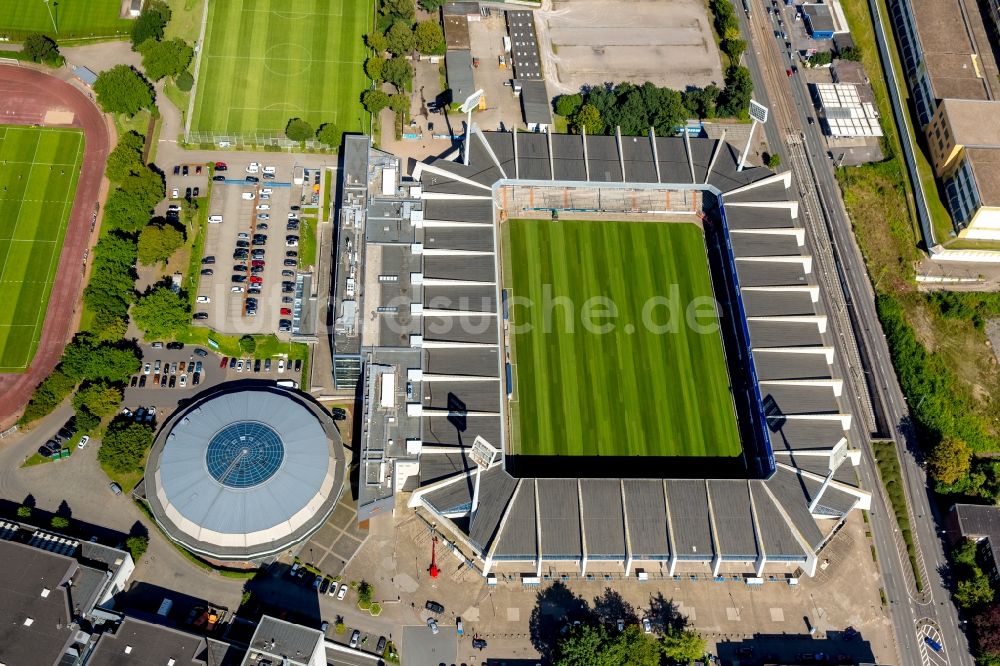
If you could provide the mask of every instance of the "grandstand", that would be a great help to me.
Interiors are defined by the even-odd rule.
[[[791,189],[791,176],[755,167],[737,172],[738,154],[722,141],[673,137],[616,138],[478,131],[474,128],[467,147],[468,167],[454,156],[415,165],[410,179],[400,178],[401,161],[370,147],[366,137],[355,137],[345,145],[345,184],[356,194],[341,217],[340,241],[362,250],[351,275],[362,284],[346,295],[347,266],[337,266],[337,313],[358,313],[356,326],[335,334],[335,347],[352,335],[363,363],[360,521],[391,509],[395,492],[407,491],[409,504],[443,529],[452,544],[485,575],[501,572],[533,580],[555,575],[678,575],[794,578],[815,573],[818,551],[852,510],[869,508],[870,494],[858,488],[859,450],[849,444],[852,423],[821,298]],[[509,367],[510,330],[497,249],[504,221],[542,213],[564,219],[684,219],[704,223],[719,300],[743,448],[740,464],[728,469],[656,458],[656,465],[609,466],[573,476],[559,460],[524,469],[511,454],[510,400],[517,380]]]

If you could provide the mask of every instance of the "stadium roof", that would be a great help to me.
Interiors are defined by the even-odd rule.
[[[472,463],[465,456],[477,435],[497,445],[502,441],[503,380],[496,381],[503,348],[502,330],[481,318],[483,311],[497,316],[496,297],[483,299],[475,310],[464,306],[449,314],[450,328],[424,311],[422,408],[423,418],[420,487],[410,501],[453,523],[455,533],[485,560],[535,561],[565,559],[739,561],[800,562],[808,571],[830,525],[870,500],[851,474],[841,474],[851,419],[840,404],[842,384],[832,363],[834,353],[795,200],[790,200],[791,177],[757,167],[738,172],[736,151],[722,141],[665,137],[576,136],[472,131],[469,167],[445,158],[418,166],[413,176],[421,181],[425,199],[423,241],[435,254],[423,257],[424,281],[433,276],[433,296],[445,303],[495,291],[497,267],[492,245],[495,202],[505,201],[507,217],[518,213],[510,193],[493,195],[496,188],[519,182],[531,184],[536,207],[547,185],[562,193],[578,185],[600,183],[606,197],[616,185],[711,193],[725,200],[724,209],[761,392],[769,412],[769,432],[778,470],[767,479],[673,479],[515,478],[498,462],[482,474],[477,508],[473,509]],[[467,411],[460,424],[452,417],[455,404]],[[476,316],[479,326],[457,325]]]
[[[301,394],[273,387],[235,388],[231,386],[211,393],[176,414],[159,433],[147,464],[147,479],[153,479],[146,492],[155,517],[168,534],[192,550],[212,557],[250,559],[280,550],[308,535],[322,524],[339,497],[343,485],[344,467],[340,438],[329,416]]]

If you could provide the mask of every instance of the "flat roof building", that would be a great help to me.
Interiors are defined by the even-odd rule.
[[[832,39],[837,30],[834,21],[833,15],[829,6],[824,4],[802,4],[802,10],[809,33],[814,39]]]
[[[289,666],[327,666],[324,635],[321,631],[265,615],[261,619],[254,633],[242,664],[246,666],[257,666],[264,661]]]
[[[471,51],[467,50],[449,50],[445,56],[446,74],[448,85],[452,95],[452,103],[462,103],[476,90],[473,76]]]
[[[821,123],[826,134],[835,137],[878,137],[883,135],[876,106],[872,101],[862,101],[857,84],[845,83],[819,83],[814,86],[820,107]]]
[[[552,112],[551,101],[544,80],[529,80],[520,82],[521,88],[521,93],[520,97],[522,106],[523,118],[528,130],[534,132],[543,132],[548,130],[552,123]]]

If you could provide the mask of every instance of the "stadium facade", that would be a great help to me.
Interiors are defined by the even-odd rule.
[[[305,539],[324,524],[340,497],[344,482],[345,466],[342,441],[330,415],[305,394],[271,385],[224,384],[200,394],[188,405],[178,410],[159,432],[149,455],[143,489],[155,521],[171,539],[193,552],[213,560],[253,561],[270,557]]]
[[[815,279],[789,173],[775,174],[761,167],[737,171],[738,154],[723,141],[677,137],[580,136],[480,131],[474,127],[464,153],[415,165],[404,178],[401,159],[371,147],[367,136],[347,137],[335,272],[334,374],[346,389],[356,380],[363,404],[360,449],[359,521],[394,510],[397,496],[447,535],[450,544],[486,576],[517,575],[532,583],[555,575],[736,576],[755,581],[815,574],[820,550],[853,509],[868,509],[871,495],[857,486],[860,451],[849,442],[852,422],[820,288]],[[526,476],[508,463],[509,330],[498,261],[499,227],[505,219],[540,214],[578,215],[697,220],[704,224],[713,274],[723,280],[720,303],[730,361],[738,360],[744,399],[739,407],[744,453],[741,471],[721,474],[708,465],[679,479],[668,464],[658,469],[636,458],[632,472],[568,477],[555,468]]]

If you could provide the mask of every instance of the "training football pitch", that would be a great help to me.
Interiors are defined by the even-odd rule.
[[[503,224],[504,286],[509,289],[514,389],[511,405],[513,454],[575,456],[739,456],[741,447],[722,342],[711,305],[713,292],[702,230],[694,223],[511,220]],[[687,323],[688,304],[700,303],[699,330]],[[586,316],[610,311],[611,303],[618,314],[613,317]]]
[[[41,0],[0,0],[0,35],[17,37],[34,32],[44,33],[56,38],[102,36],[128,33],[135,21],[118,18],[122,0],[77,0],[45,2]],[[54,30],[53,21],[58,31]]]
[[[208,22],[191,125],[191,132],[242,135],[257,131],[281,133],[290,118],[300,117],[318,128],[322,123],[335,122],[343,131],[360,131],[367,116],[359,102],[367,81],[363,69],[365,49],[361,36],[371,28],[373,3],[368,0],[235,0],[209,3]]]
[[[79,130],[6,126],[0,126],[0,281],[0,372],[20,372],[26,370],[38,346],[48,302],[77,185],[84,145],[83,133]]]

